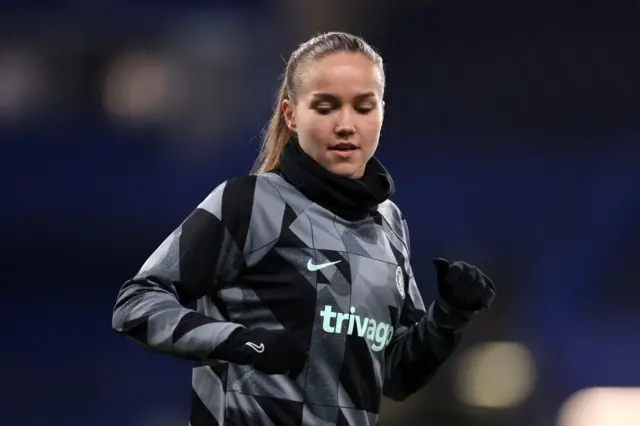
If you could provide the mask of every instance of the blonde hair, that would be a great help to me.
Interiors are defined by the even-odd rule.
[[[382,74],[384,85],[384,70],[381,56],[362,38],[348,33],[340,32],[329,32],[314,37],[299,46],[291,55],[287,63],[275,103],[273,113],[268,125],[263,133],[260,151],[253,170],[254,174],[269,172],[278,168],[281,154],[287,142],[294,138],[295,134],[287,125],[282,108],[283,100],[289,100],[295,104],[296,89],[299,85],[299,77],[298,72],[301,64],[311,60],[316,60],[333,53],[343,52],[360,53],[366,56],[379,67]]]

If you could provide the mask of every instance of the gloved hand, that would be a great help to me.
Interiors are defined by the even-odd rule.
[[[212,357],[242,365],[251,365],[257,370],[267,374],[281,374],[290,373],[295,376],[302,371],[308,356],[300,341],[285,330],[270,330],[263,328],[254,328],[250,329],[242,327],[236,330],[212,352]]]
[[[489,277],[484,274],[479,268],[462,261],[458,261],[450,264],[446,259],[438,258],[433,260],[435,266],[437,271],[437,284],[439,297],[447,304],[453,308],[474,312],[490,306],[496,294],[496,290],[495,286]]]

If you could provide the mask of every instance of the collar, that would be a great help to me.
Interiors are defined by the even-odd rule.
[[[280,158],[280,166],[278,172],[292,185],[312,201],[344,219],[351,221],[364,219],[376,211],[378,205],[392,196],[395,190],[395,185],[389,173],[375,157],[371,158],[366,165],[364,174],[361,179],[353,179],[340,176],[329,171],[304,152],[296,138],[286,143]]]

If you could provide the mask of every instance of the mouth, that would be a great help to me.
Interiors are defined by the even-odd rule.
[[[347,142],[341,142],[330,147],[329,150],[333,151],[346,152],[357,150],[358,148],[355,144]]]

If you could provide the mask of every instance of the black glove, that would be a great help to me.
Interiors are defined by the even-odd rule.
[[[288,332],[284,330],[268,330],[264,328],[257,328],[249,329],[242,327],[234,330],[225,341],[218,346],[211,355],[214,358],[242,365],[251,365],[257,370],[267,374],[281,374],[290,373],[293,377],[301,372],[307,359],[307,354],[300,341],[296,339]]]
[[[489,277],[484,274],[479,268],[462,261],[458,261],[451,264],[445,259],[438,258],[433,260],[435,266],[437,271],[437,280],[438,294],[441,299],[452,308],[457,309],[474,312],[489,307],[495,296],[496,290],[495,286]]]

